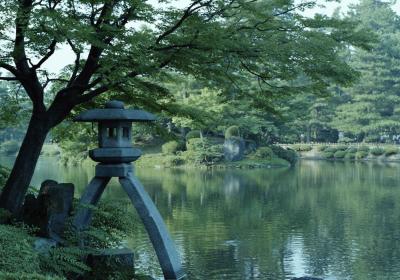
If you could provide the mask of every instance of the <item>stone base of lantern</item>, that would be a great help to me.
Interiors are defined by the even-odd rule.
[[[119,164],[98,164],[96,167],[95,171],[96,177],[124,177],[128,176],[128,173],[133,173],[133,168],[131,164],[128,164],[123,163]]]

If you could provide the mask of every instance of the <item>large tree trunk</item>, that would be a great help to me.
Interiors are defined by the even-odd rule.
[[[32,177],[41,151],[47,135],[50,129],[48,123],[45,118],[38,117],[33,114],[29,123],[27,131],[10,175],[0,196],[0,207],[8,210],[14,214],[17,214],[21,207]]]

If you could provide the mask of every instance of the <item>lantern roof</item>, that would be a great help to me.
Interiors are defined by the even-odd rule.
[[[74,118],[74,121],[81,122],[93,122],[104,121],[121,120],[135,122],[147,122],[156,120],[156,116],[148,112],[143,110],[129,109],[124,109],[124,102],[113,100],[106,103],[105,108],[101,109],[93,109],[83,112]]]

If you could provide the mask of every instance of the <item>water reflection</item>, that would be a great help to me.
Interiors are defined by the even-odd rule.
[[[400,279],[400,188],[400,165],[382,165],[371,163],[357,163],[304,161],[293,169],[207,171],[191,170],[137,170],[137,174],[156,203],[183,256],[190,279],[288,279],[305,275],[321,276],[327,279]],[[43,159],[31,184],[39,182],[45,178],[54,178],[60,181],[74,182],[81,190],[93,174],[93,166],[65,169],[57,165],[50,159]],[[143,230],[139,227],[137,233],[129,242],[136,252],[138,269],[156,275],[161,275],[155,255]],[[124,193],[115,183],[107,189],[107,196],[124,198]]]

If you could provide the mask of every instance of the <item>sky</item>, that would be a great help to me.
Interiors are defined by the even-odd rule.
[[[60,46],[55,53],[43,66],[45,68],[51,73],[57,73],[65,66],[74,62],[75,57],[73,52],[66,46]],[[307,10],[304,14],[308,16],[312,16],[316,13],[324,14],[328,15],[332,15],[336,8],[340,7],[342,12],[346,12],[348,10],[348,6],[352,4],[356,4],[359,2],[356,0],[342,0],[340,3],[336,2],[330,2],[326,3],[322,1],[325,7],[315,7],[317,8]],[[187,0],[176,0],[173,5],[179,7],[184,7],[191,1]],[[397,2],[393,7],[394,11],[400,14],[400,0],[398,4]],[[159,1],[155,0],[150,0],[148,1],[155,4]]]

